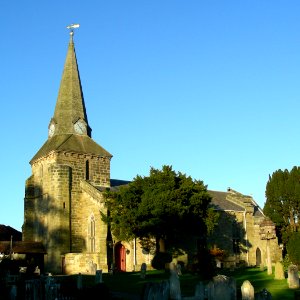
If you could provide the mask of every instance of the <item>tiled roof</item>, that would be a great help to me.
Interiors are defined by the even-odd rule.
[[[38,254],[38,253],[42,254],[46,254],[46,250],[41,242],[31,242],[17,241],[13,241],[12,244],[12,252],[21,254],[34,253]],[[11,243],[10,241],[0,241],[0,253],[10,254]]]
[[[11,238],[12,235],[14,241],[21,241],[22,239],[22,233],[9,226],[4,225],[0,225],[0,241],[9,241]]]

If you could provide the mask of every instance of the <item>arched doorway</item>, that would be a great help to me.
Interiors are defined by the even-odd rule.
[[[115,266],[117,271],[125,272],[126,270],[126,251],[125,247],[121,243],[117,243],[115,247]]]
[[[260,266],[261,264],[261,251],[258,247],[256,250],[256,266]]]

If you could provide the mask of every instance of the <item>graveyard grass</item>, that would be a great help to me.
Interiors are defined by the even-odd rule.
[[[268,275],[266,271],[262,271],[258,268],[244,268],[231,271],[222,270],[218,274],[235,277],[237,284],[237,299],[241,299],[241,291],[240,287],[245,280],[249,280],[254,287],[256,293],[265,288],[272,293],[272,300],[285,300],[294,299],[295,291],[300,292],[300,289],[288,289],[287,279],[281,280],[274,280],[274,271],[272,275]],[[148,271],[145,279],[140,278],[140,272],[117,273],[113,275],[105,273],[103,275],[103,281],[108,287],[110,291],[119,293],[119,295],[125,295],[117,299],[129,300],[131,295],[141,296],[143,287],[146,282],[159,282],[169,278],[169,273],[164,271],[150,270],[152,271]],[[195,286],[199,280],[198,276],[187,273],[183,273],[180,277],[181,292],[183,296],[194,296]],[[88,285],[94,283],[94,276],[85,276],[83,279],[83,285]]]

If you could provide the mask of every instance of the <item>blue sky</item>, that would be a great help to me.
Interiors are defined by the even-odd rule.
[[[228,187],[252,196],[263,207],[265,200],[265,188],[269,175],[278,169],[289,169],[299,164],[300,156],[299,122],[300,100],[300,1],[257,0],[245,1],[160,0],[142,1],[125,0],[105,1],[100,0],[80,1],[15,1],[3,0],[0,4],[0,38],[1,70],[0,74],[1,100],[1,197],[0,224],[8,225],[20,230],[23,223],[23,208],[25,181],[31,174],[30,160],[46,140],[49,121],[53,115],[69,39],[69,34],[66,26],[72,23],[79,23],[80,27],[75,34],[74,39],[88,117],[93,139],[113,155],[111,163],[111,178],[130,180],[137,175],[148,175],[150,167],[160,168],[165,164],[172,165],[174,169],[203,181],[212,190],[226,191]]]

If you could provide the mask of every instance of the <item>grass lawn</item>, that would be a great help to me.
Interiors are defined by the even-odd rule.
[[[294,299],[295,290],[289,289],[286,279],[282,280],[275,280],[273,275],[267,275],[267,271],[262,271],[258,268],[248,268],[244,269],[239,269],[233,272],[225,271],[218,273],[225,275],[235,277],[237,284],[237,291],[238,299],[241,299],[240,287],[245,280],[249,280],[254,287],[256,293],[264,288],[271,292],[273,300],[285,300]],[[111,291],[126,293],[128,294],[141,295],[143,287],[146,282],[158,282],[169,278],[169,274],[163,271],[153,270],[155,271],[147,271],[147,275],[145,279],[141,279],[139,272],[118,273],[113,275],[103,274],[103,282],[108,286]],[[196,284],[199,280],[198,275],[184,274],[180,276],[181,291],[183,296],[193,296]],[[94,280],[86,278],[83,280]]]

